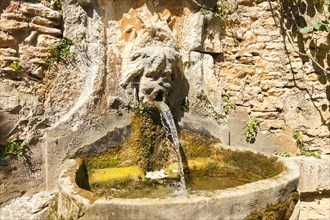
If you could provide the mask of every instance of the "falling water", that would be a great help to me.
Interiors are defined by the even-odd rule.
[[[158,102],[158,105],[161,112],[161,118],[163,126],[167,133],[167,135],[171,136],[172,140],[173,141],[171,141],[174,147],[175,151],[177,155],[179,168],[180,176],[180,181],[182,189],[185,193],[186,190],[184,172],[182,158],[180,150],[181,145],[179,140],[177,131],[171,111],[165,102]]]

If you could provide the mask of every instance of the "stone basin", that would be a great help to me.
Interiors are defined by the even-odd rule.
[[[73,159],[67,160],[61,173],[58,180],[59,187],[58,212],[59,216],[65,219],[171,219],[242,219],[267,207],[277,205],[285,202],[292,197],[296,191],[300,174],[299,167],[294,161],[289,158],[279,158],[278,161],[285,167],[284,171],[274,177],[223,190],[203,191],[196,193],[174,197],[158,198],[136,198],[132,199],[116,198],[108,199],[104,197],[98,198],[91,192],[83,189],[79,187],[76,181],[85,171],[81,161]],[[235,150],[241,151],[245,149],[236,148]],[[233,150],[232,146],[228,148]]]

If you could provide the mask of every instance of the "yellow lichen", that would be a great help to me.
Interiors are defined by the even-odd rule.
[[[89,183],[91,184],[100,183],[104,183],[120,181],[132,180],[135,181],[145,180],[145,178],[144,173],[142,169],[136,166],[132,166],[134,167],[113,168],[99,169],[94,170],[94,172],[90,175],[89,179]]]

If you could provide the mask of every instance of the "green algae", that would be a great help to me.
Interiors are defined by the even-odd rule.
[[[83,159],[88,171],[92,173],[94,169],[100,169],[118,167],[135,166],[137,165],[145,171],[156,170],[164,168],[164,167],[175,159],[174,155],[170,155],[171,147],[170,141],[168,141],[160,123],[160,116],[157,107],[151,104],[135,110],[136,114],[132,117],[132,125],[133,131],[129,139],[124,143],[114,147],[99,155],[88,156]]]
[[[111,168],[99,169],[95,169],[93,173],[91,174],[89,178],[89,182],[91,185],[97,183],[103,183],[107,182],[107,183],[119,181],[125,181],[129,180],[134,181],[145,180],[145,178],[144,173],[142,169],[136,166],[132,166],[134,167]]]
[[[254,173],[260,176],[264,179],[270,178],[275,176],[282,172],[284,169],[283,165],[277,162],[277,157],[267,157],[259,153],[254,153],[250,151],[241,152],[237,151],[233,151],[222,149],[216,154],[220,154],[225,163],[238,167],[246,172],[250,173]]]
[[[239,155],[246,152],[238,152],[221,149],[217,150],[214,149],[215,155],[210,155],[210,157],[201,157],[188,160],[190,171],[186,176],[187,181],[186,181],[188,190],[193,193],[193,192],[203,190],[219,190],[238,186],[264,179],[266,178],[260,174],[264,174],[264,172],[260,172],[256,168],[257,174],[252,171],[248,171],[235,161],[228,161],[222,159],[217,155],[226,152],[226,155]],[[172,171],[178,169],[177,163],[173,163],[165,170],[169,178],[155,180],[145,179],[144,180],[140,171],[137,175],[135,170],[124,174],[128,177],[135,175],[141,178],[131,178],[104,177],[112,180],[110,181],[95,181],[90,179],[92,191],[99,196],[126,198],[139,198],[144,197],[155,198],[159,198],[173,195],[174,191],[179,189],[178,184],[180,177],[178,173]],[[262,165],[264,162],[264,158],[255,161],[257,167]],[[245,156],[251,156],[249,151]],[[266,157],[262,155],[255,155],[259,157]],[[281,171],[273,172],[272,170],[272,174],[276,173]],[[272,167],[276,170],[276,165]]]
[[[172,195],[175,190],[178,190],[180,177],[178,171],[178,166],[175,153],[160,123],[160,115],[157,106],[150,104],[137,107],[132,120],[132,133],[129,139],[125,142],[116,146],[101,154],[82,158],[88,174],[90,189],[95,195],[113,198],[141,198],[145,197],[154,198],[159,198]],[[186,166],[185,175],[187,189],[192,192],[200,190],[216,190],[239,186],[248,183],[275,176],[283,171],[283,166],[277,162],[275,157],[269,158],[261,154],[255,154],[251,152],[241,152],[228,150],[217,147],[214,140],[204,136],[191,132],[183,132],[179,138],[183,146],[183,158]],[[144,178],[147,171],[154,171],[164,169],[168,177],[164,179],[152,180]]]
[[[180,141],[183,146],[185,156],[190,159],[200,157],[209,157],[211,154],[213,149],[212,145],[216,144],[215,143],[214,141],[209,138],[200,136],[200,135],[193,133],[187,134],[189,133],[185,132],[180,135]]]
[[[299,198],[299,194],[296,192],[294,192],[291,197],[284,202],[276,205],[271,205],[260,211],[256,213],[254,213],[244,218],[244,220],[285,220],[289,219],[292,214],[296,204]]]

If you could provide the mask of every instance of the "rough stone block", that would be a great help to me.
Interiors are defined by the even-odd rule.
[[[272,129],[281,129],[285,126],[285,122],[282,120],[264,120],[266,121],[262,121],[259,126],[261,130],[265,130],[266,131]]]
[[[53,10],[40,3],[36,4],[28,3],[25,3],[21,4],[20,10],[25,14],[35,15],[47,18],[53,19],[60,20],[61,16],[60,12]]]
[[[51,45],[55,45],[58,41],[59,43],[59,38],[56,37],[51,35],[44,34],[40,34],[37,39],[37,46],[40,47],[49,47]]]
[[[22,14],[18,13],[10,12],[5,12],[1,14],[1,19],[10,20],[26,21],[27,21],[30,19],[28,18]]]
[[[7,112],[0,112],[0,138],[0,143],[5,144],[6,139],[7,139],[12,132],[18,125],[18,115],[14,114],[11,114]],[[0,105],[2,101],[0,98]]]
[[[62,35],[62,31],[59,29],[55,28],[47,27],[40,25],[32,23],[30,23],[30,27],[36,30],[41,33],[46,34],[57,36],[61,36]]]
[[[191,14],[186,17],[184,22],[184,26],[182,32],[183,33],[182,40],[183,48],[186,50],[199,50],[201,49],[203,44],[202,42],[203,38],[202,37],[204,30],[204,17],[200,11],[199,13]]]
[[[3,56],[14,56],[18,53],[17,52],[15,49],[9,48],[0,48],[0,55]]]
[[[322,155],[322,159],[318,159],[313,157],[296,157],[294,158],[295,160],[298,164],[300,168],[301,172],[301,176],[299,181],[298,190],[300,192],[313,192],[319,190],[330,190],[330,155]]]
[[[276,119],[278,116],[278,112],[251,112],[251,117],[254,118],[261,120],[268,119]]]
[[[14,20],[6,20],[2,19],[0,23],[0,29],[4,31],[10,32],[17,31],[28,28],[28,23],[26,22],[22,22]]]
[[[17,40],[12,36],[4,32],[0,31],[0,47],[15,47],[17,44]]]
[[[36,25],[41,25],[47,27],[51,27],[58,26],[60,23],[58,21],[54,21],[38,16],[34,17],[31,21],[31,23],[38,24]]]
[[[27,59],[28,60],[32,58],[33,57],[47,57],[51,56],[50,50],[48,48],[40,47],[35,47],[27,45],[23,46],[22,45],[19,49],[19,52],[21,56],[25,56]]]

